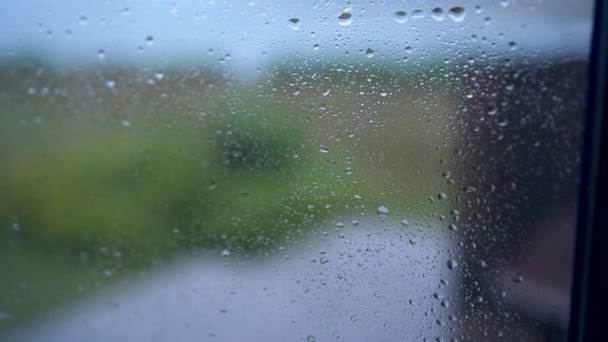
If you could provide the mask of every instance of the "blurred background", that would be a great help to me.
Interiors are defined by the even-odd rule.
[[[0,341],[161,340],[381,341],[406,340],[566,340],[579,156],[592,16],[592,1],[392,2],[361,1],[310,3],[283,1],[153,1],[51,2],[27,0],[0,3],[0,229]]]

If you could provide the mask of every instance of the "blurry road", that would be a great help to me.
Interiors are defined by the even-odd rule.
[[[354,228],[349,220],[344,220],[346,227],[321,230],[316,231],[310,239],[283,250],[280,255],[261,259],[239,260],[232,256],[227,257],[203,255],[185,258],[151,272],[145,276],[111,288],[75,306],[42,318],[23,329],[10,332],[5,338],[14,341],[197,341],[204,340],[227,341],[283,341],[306,340],[325,341],[339,338],[345,341],[373,341],[406,340],[451,336],[449,329],[457,326],[457,308],[453,286],[456,272],[447,268],[449,241],[443,231],[405,227],[398,224],[365,219]]]

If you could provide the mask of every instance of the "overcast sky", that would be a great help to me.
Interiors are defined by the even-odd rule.
[[[0,56],[9,56],[26,51],[35,51],[62,63],[91,63],[99,59],[99,51],[103,50],[106,60],[115,62],[128,61],[140,63],[171,63],[179,60],[220,59],[229,53],[231,65],[247,69],[290,56],[347,56],[351,58],[365,58],[367,48],[374,50],[374,59],[388,61],[397,59],[409,45],[413,48],[413,57],[438,56],[447,51],[452,56],[455,49],[489,48],[492,42],[494,52],[509,51],[509,42],[516,42],[519,53],[530,55],[533,51],[540,56],[563,54],[587,54],[591,26],[590,1],[459,1],[379,1],[323,2],[282,0],[276,1],[247,0],[230,2],[221,0],[183,1],[138,0],[134,1],[41,1],[31,0],[7,1],[0,2]],[[456,5],[465,8],[464,18],[459,23],[451,19],[447,12]],[[444,8],[445,19],[438,21],[431,16],[431,10],[438,6]],[[338,18],[345,10],[352,14],[352,23],[346,26],[341,25]],[[408,12],[406,23],[398,23],[393,16],[396,11]],[[471,39],[473,34],[488,38],[484,41]],[[416,18],[414,11],[422,9],[422,17]],[[292,18],[300,19],[297,25],[289,25]]]

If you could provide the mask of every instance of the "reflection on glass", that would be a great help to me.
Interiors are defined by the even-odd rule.
[[[287,2],[168,2],[124,1],[95,3],[22,1],[0,4],[0,206],[0,260],[3,272],[0,288],[0,339],[29,341],[132,340],[350,340],[563,340],[567,332],[578,160],[591,15],[590,3],[501,2],[481,5],[467,1],[447,7],[369,2],[303,4]]]

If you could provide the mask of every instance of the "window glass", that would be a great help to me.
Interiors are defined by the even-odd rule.
[[[0,3],[0,205],[0,339],[25,341],[192,340],[351,341],[566,340],[567,333],[579,160],[592,15],[592,1],[318,1],[46,1],[25,0]]]

